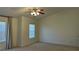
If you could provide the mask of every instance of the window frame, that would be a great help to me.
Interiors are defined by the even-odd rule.
[[[28,28],[28,38],[31,39],[35,39],[36,37],[36,25],[35,23],[29,23]],[[29,24],[33,24],[35,27],[35,36],[34,34],[35,37],[31,38],[30,38],[29,34],[30,35],[29,31],[30,33],[29,29],[30,30],[29,26],[31,25]]]

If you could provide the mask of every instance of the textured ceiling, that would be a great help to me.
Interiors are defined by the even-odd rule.
[[[25,7],[0,7],[0,15],[10,16],[17,17],[15,16],[20,16],[25,14]],[[45,11],[45,13],[46,14],[37,16],[34,18],[39,19],[45,17],[49,15],[54,14],[58,12],[69,8],[63,7],[42,7]],[[28,15],[30,16],[32,15],[29,15],[28,11],[28,9],[30,8],[26,7],[26,12],[27,10],[26,15],[27,17]]]

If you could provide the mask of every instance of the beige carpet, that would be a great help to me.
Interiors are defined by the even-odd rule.
[[[6,42],[0,42],[0,50],[2,50],[6,48]]]
[[[27,47],[21,48],[17,48],[6,50],[9,51],[79,51],[79,48],[77,47],[72,47],[60,45],[51,44],[45,43],[36,43],[32,45]]]

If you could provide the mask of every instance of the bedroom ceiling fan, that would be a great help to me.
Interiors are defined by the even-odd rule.
[[[35,16],[46,14],[44,13],[44,9],[40,8],[32,8],[28,10],[30,14],[30,15]]]

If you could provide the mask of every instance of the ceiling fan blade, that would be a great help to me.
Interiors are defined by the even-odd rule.
[[[40,11],[44,11],[44,9],[40,9]]]
[[[44,14],[46,13],[40,12],[38,13],[43,14]]]

